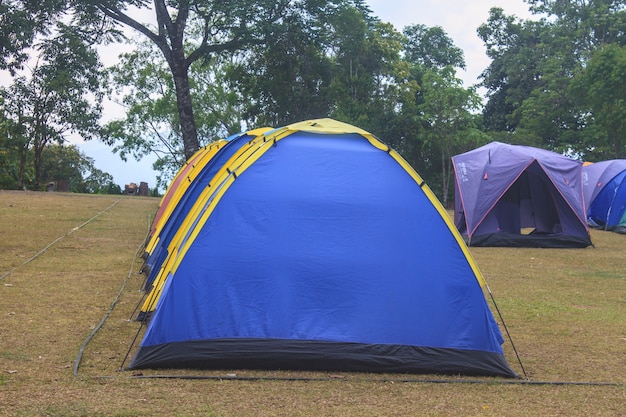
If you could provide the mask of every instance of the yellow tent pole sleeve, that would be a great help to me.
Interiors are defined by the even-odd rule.
[[[168,247],[168,254],[173,253],[177,247],[176,257],[168,255],[167,266],[161,269],[154,282],[152,290],[148,296],[152,301],[145,301],[141,311],[147,312],[143,308],[154,308],[158,299],[165,280],[170,276],[174,275],[188,248],[202,228],[215,206],[238,175],[250,166],[254,162],[277,141],[297,131],[287,128],[283,128],[271,132],[268,136],[261,135],[252,140],[248,145],[243,147],[229,159],[227,163],[220,169],[200,196],[188,214]]]
[[[191,230],[195,229],[201,215],[201,213],[205,211],[207,203],[214,193],[217,188],[222,186],[223,182],[231,175],[232,169],[239,164],[258,149],[259,145],[263,143],[264,137],[261,135],[251,140],[247,145],[243,146],[220,168],[200,195],[195,203],[187,214],[168,246],[168,257],[166,261],[167,265],[161,269],[154,281],[152,289],[147,297],[158,299],[165,280],[170,274],[174,260],[172,254],[176,253],[178,258],[178,248],[184,247],[184,242],[188,241]],[[156,301],[152,303],[144,302],[144,307],[155,307]],[[264,127],[263,132],[269,129]]]
[[[187,165],[179,170],[175,179],[180,179],[178,186],[172,191],[172,195],[156,224],[155,229],[151,236],[146,248],[145,252],[151,255],[158,241],[157,238],[180,200],[191,184],[210,160],[213,158],[227,141],[221,140],[212,143],[204,147],[195,154],[190,160],[193,164],[192,168],[187,174],[187,178],[183,180],[179,178],[185,171]]]

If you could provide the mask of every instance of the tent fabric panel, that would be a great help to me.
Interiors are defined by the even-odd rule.
[[[619,225],[624,226],[622,219],[626,208],[626,170],[615,176],[612,182],[615,188],[614,195],[609,214],[607,223],[608,227],[619,226]]]
[[[307,133],[297,133],[280,141],[237,178],[196,237],[162,295],[142,345],[148,346],[174,341],[237,337],[301,339],[436,346],[501,352],[502,337],[494,322],[483,319],[491,315],[478,282],[452,232],[413,179],[386,153],[371,147],[365,139],[350,135],[323,138]],[[182,308],[176,301],[182,299],[195,306],[194,310]],[[190,323],[190,328],[182,328],[175,323]],[[404,256],[410,246],[415,256]],[[151,324],[163,320],[159,327]],[[416,236],[425,237],[417,243]],[[419,270],[419,279],[413,276]]]
[[[160,239],[163,227],[169,220],[181,199],[187,192],[189,187],[193,185],[197,177],[203,170],[203,169],[228,141],[224,140],[220,140],[203,148],[191,157],[183,168],[179,171],[168,189],[153,223],[153,227],[144,254],[144,260],[149,258]]]
[[[389,373],[421,373],[515,378],[519,376],[510,368],[502,354],[476,351],[396,345],[343,343],[301,340],[261,339],[218,339],[164,344],[141,348],[130,364],[129,369],[187,368],[200,369],[276,369]]]
[[[220,151],[207,161],[205,165],[201,167],[201,171],[194,180],[189,185],[181,197],[167,220],[161,229],[159,236],[159,240],[154,247],[152,252],[146,260],[144,268],[148,273],[148,277],[146,281],[146,289],[150,286],[158,274],[159,268],[154,268],[155,265],[161,265],[164,261],[168,254],[168,246],[183,223],[198,197],[213,177],[232,156],[253,137],[245,133],[240,133],[229,138],[227,143],[218,150]]]
[[[463,154],[452,157],[455,171],[455,180],[459,185],[458,189],[459,193],[458,197],[462,203],[464,216],[466,220],[468,235],[472,235],[477,228],[512,182],[518,177],[532,160],[532,158],[512,158],[510,149],[501,146],[496,142]]]
[[[478,227],[471,240],[472,245],[483,244],[497,241],[503,244],[512,240],[513,236],[517,234],[526,241],[522,245],[543,246],[558,240],[560,235],[564,234],[575,236],[587,241],[588,234],[585,227],[572,212],[562,196],[535,160],[504,193]],[[536,242],[531,239],[521,237],[523,228],[533,228],[535,234],[552,235],[552,239],[541,239]],[[480,236],[491,235],[495,233],[502,233],[508,236],[495,240],[491,238],[477,238]],[[568,242],[564,247],[570,247]]]
[[[574,214],[578,222],[584,225],[585,233],[587,233],[585,207],[583,194],[582,173],[582,163],[578,161],[558,154],[554,154],[555,156],[544,159],[539,159],[538,162],[546,173],[552,184],[556,188],[569,209],[564,209],[560,214],[566,211],[569,211]]]
[[[476,279],[481,287],[485,288],[485,282],[462,238],[455,228],[447,213],[429,188],[418,175],[402,157],[383,143],[369,134],[363,135],[359,134],[351,136],[361,139],[365,139],[378,150],[382,150],[387,155],[392,157],[414,181],[418,185],[447,225],[449,230],[453,235],[468,261]],[[259,145],[243,153],[240,159],[247,161],[243,165],[250,165],[261,155],[276,144],[275,138],[281,140],[297,132],[288,127],[268,132],[262,140],[254,139]],[[202,212],[202,217],[208,217],[212,209],[208,203],[204,203],[205,197],[200,197],[196,203],[197,207],[203,207],[200,211],[194,207],[198,213]],[[228,170],[230,180],[240,175],[246,169],[234,162]],[[155,305],[152,297],[160,297],[159,293],[150,294],[144,305]],[[209,195],[215,194],[215,190],[222,187],[215,184],[205,192]],[[180,254],[186,251],[185,244],[179,240],[175,241],[180,248]],[[188,228],[184,235],[191,236],[196,232]],[[177,268],[178,262],[173,262],[172,269]],[[170,272],[168,271],[159,272],[164,276]],[[191,240],[194,238],[185,237],[180,239]],[[142,311],[142,316],[148,311]],[[169,256],[169,252],[162,255]],[[211,196],[209,200],[215,200]],[[228,187],[231,181],[228,181]]]
[[[224,164],[212,174],[208,185],[204,186],[201,193],[194,199],[193,204],[186,215],[184,220],[169,239],[167,251],[163,250],[161,254],[155,254],[158,264],[163,266],[157,271],[151,271],[146,282],[152,284],[149,289],[150,291],[143,306],[156,306],[163,285],[162,281],[173,273],[184,256],[189,242],[193,241],[196,235],[212,211],[230,185],[242,171],[276,143],[277,137],[285,137],[294,132],[285,128],[270,130],[264,135],[257,136],[233,152]],[[147,316],[149,312],[143,308],[139,316]]]
[[[587,225],[580,213],[584,213],[584,206],[582,202],[582,190],[577,193],[573,192],[580,187],[580,181],[576,178],[566,181],[555,181],[553,177],[548,176],[543,166],[538,162],[528,167],[530,181],[528,191],[533,202],[532,208],[534,219],[534,225],[529,223],[527,227],[534,227],[536,233],[577,237],[587,241],[589,236]],[[557,184],[563,185],[567,182],[570,186],[565,187],[568,193],[562,193]],[[572,207],[571,201],[578,201],[575,211]],[[569,192],[570,197],[566,196]]]
[[[201,157],[202,153],[206,152],[206,148],[201,148],[191,157],[177,173],[168,187],[161,201],[153,222],[150,233],[152,235],[165,219],[163,216],[168,207],[172,207],[176,203],[169,204],[176,193],[176,191],[187,174],[194,167],[194,163]]]
[[[620,224],[626,208],[626,169],[616,175],[610,180],[605,185],[599,193],[595,197],[588,211],[588,216],[595,222],[605,228],[609,228]]]
[[[620,173],[626,170],[626,159],[617,159],[615,160],[610,160],[593,163],[583,167],[583,183],[585,199],[588,208],[593,203],[598,193],[600,193],[604,186]]]

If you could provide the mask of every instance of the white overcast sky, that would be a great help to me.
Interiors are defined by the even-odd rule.
[[[477,35],[477,28],[487,21],[490,8],[501,7],[507,15],[513,15],[525,19],[531,18],[527,4],[522,0],[366,0],[374,15],[379,17],[382,21],[391,23],[400,32],[404,27],[415,24],[422,24],[428,27],[441,26],[456,46],[463,50],[467,69],[456,74],[468,87],[477,83],[479,74],[489,65],[484,46]],[[107,147],[96,141],[78,144],[83,152],[94,159],[97,168],[113,175],[115,182],[123,188],[126,183],[146,181],[151,188],[156,185],[156,174],[151,167],[153,158],[145,158],[140,161],[130,161],[125,163]],[[103,59],[109,66],[120,51],[124,49],[117,45],[105,49]],[[107,105],[105,119],[109,120],[113,117],[120,117],[120,108],[114,105]]]

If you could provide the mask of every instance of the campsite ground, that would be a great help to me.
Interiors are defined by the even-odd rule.
[[[140,325],[130,320],[141,297],[141,261],[137,256],[159,202],[153,198],[0,191],[0,415],[5,416],[386,416],[626,416],[626,236],[593,230],[594,248],[565,250],[551,249],[475,248],[471,250],[489,285],[528,378],[513,381],[484,378],[447,377],[436,375],[389,375],[274,372],[227,370],[210,372],[170,370],[134,372],[120,370]],[[507,360],[518,373],[524,374],[509,340],[504,344]]]

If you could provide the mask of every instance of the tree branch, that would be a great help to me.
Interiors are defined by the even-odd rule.
[[[114,20],[140,32],[158,45],[160,45],[164,42],[164,38],[161,34],[157,34],[153,32],[144,25],[131,17],[116,7],[111,6],[103,2],[99,2],[96,7],[108,17]]]

